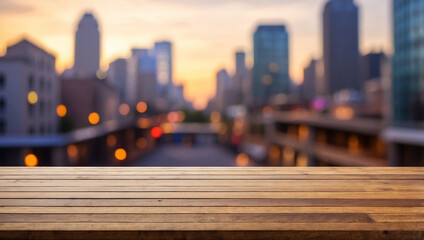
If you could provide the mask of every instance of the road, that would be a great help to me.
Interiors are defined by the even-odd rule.
[[[236,166],[236,154],[222,147],[216,146],[192,146],[190,147],[178,145],[162,145],[164,146],[159,146],[152,152],[139,158],[134,162],[133,166]]]

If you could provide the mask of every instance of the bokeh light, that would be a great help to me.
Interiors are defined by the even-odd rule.
[[[142,137],[141,137],[136,140],[136,144],[137,148],[141,149],[145,149],[147,147],[148,143],[147,139]]]
[[[123,105],[122,103],[119,107],[119,111],[122,116],[125,116],[129,114],[130,110],[130,108],[128,104],[123,103]]]
[[[66,116],[67,112],[67,109],[65,105],[61,104],[62,105],[58,105],[56,109],[56,112],[59,117],[63,117]]]
[[[70,158],[76,158],[78,155],[78,150],[77,146],[72,144],[73,145],[69,145],[67,148],[67,153]]]
[[[344,120],[349,120],[353,118],[354,116],[354,111],[351,107],[345,106],[339,106],[335,108],[334,113],[334,114],[337,119]]]
[[[248,155],[244,153],[239,153],[241,154],[238,154],[236,158],[236,162],[237,166],[248,166],[249,164],[249,160],[250,162]]]
[[[138,105],[137,103],[136,108],[139,113],[143,113],[147,111],[147,104],[144,102],[138,102]]]
[[[111,147],[115,146],[117,142],[117,139],[115,135],[114,135],[111,134],[107,136],[106,141],[108,146]]]
[[[137,126],[142,129],[144,129],[149,128],[151,124],[151,120],[147,118],[141,118],[137,120]]]
[[[115,153],[115,158],[120,161],[122,161],[126,159],[127,155],[126,151],[122,148],[120,148],[116,150]]]
[[[219,112],[215,111],[213,111],[210,115],[210,120],[212,123],[216,123],[221,121],[221,114]]]
[[[100,117],[98,113],[94,112],[92,113],[90,113],[88,119],[90,123],[90,124],[94,125],[99,123],[100,119]]]
[[[160,138],[162,135],[162,129],[159,127],[153,127],[151,130],[151,134],[153,138]]]
[[[29,167],[34,167],[38,165],[38,158],[33,154],[28,154],[27,156],[26,154],[24,161],[25,161],[25,165]]]
[[[38,101],[38,94],[34,91],[30,91],[27,96],[28,103],[32,104],[36,104]]]
[[[174,123],[174,122],[178,122],[179,120],[179,116],[177,112],[170,112],[169,114],[168,112],[167,119],[168,121]]]

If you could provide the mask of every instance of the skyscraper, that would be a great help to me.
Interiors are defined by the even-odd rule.
[[[132,55],[127,61],[127,82],[125,92],[125,100],[130,106],[134,106],[140,101],[147,102],[149,106],[153,107],[156,103],[157,97],[157,77],[155,52],[154,49],[132,49]]]
[[[312,58],[309,64],[304,70],[304,75],[303,82],[300,88],[301,88],[301,95],[302,99],[309,101],[313,100],[317,95],[317,86],[316,88],[317,82],[317,70],[316,72],[317,66],[317,60],[313,59]]]
[[[382,52],[371,52],[361,57],[360,63],[361,83],[365,83],[366,81],[373,80],[380,82],[382,75],[382,69],[383,65],[387,60],[387,59],[386,55]]]
[[[75,37],[75,44],[74,67],[74,71],[77,77],[88,77],[95,76],[99,68],[100,56],[100,34],[97,21],[92,14],[87,12],[83,16],[78,25]]]
[[[325,6],[323,16],[323,46],[324,70],[326,86],[326,94],[331,95],[341,90],[347,89],[354,90],[360,90],[361,86],[359,78],[359,61],[358,26],[358,9],[353,0],[329,0]]]
[[[173,95],[173,76],[172,53],[172,43],[167,41],[162,41],[156,42],[154,48],[156,60],[156,70],[158,89],[158,97],[162,98],[168,101],[171,100],[171,96]]]
[[[416,0],[393,0],[394,54],[392,64],[392,112],[394,122],[400,123],[414,121],[424,121],[424,1]]]
[[[234,91],[235,95],[235,103],[240,103],[244,102],[244,90],[247,83],[246,83],[248,76],[248,71],[246,65],[245,56],[245,52],[241,51],[239,51],[235,53],[235,75],[234,73],[232,87]]]
[[[290,84],[289,75],[289,44],[288,33],[284,25],[260,25],[254,33],[254,55],[253,78],[252,89],[253,105],[258,106],[264,105],[271,96],[282,93],[288,93]]]
[[[231,96],[231,79],[226,69],[221,69],[221,70],[217,72],[216,77],[216,110],[222,112],[226,111],[226,109],[230,104]]]
[[[109,68],[108,70],[107,77],[108,83],[112,86],[118,91],[119,95],[120,101],[123,102],[125,97],[125,92],[127,81],[127,60],[122,58],[119,58],[109,64]]]

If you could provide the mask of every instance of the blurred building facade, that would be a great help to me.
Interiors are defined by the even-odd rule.
[[[288,93],[289,91],[290,80],[289,75],[289,36],[287,31],[285,25],[259,25],[253,36],[254,56],[253,76],[251,89],[252,93],[252,104],[256,106],[260,106],[265,104],[271,96],[283,93]]]
[[[90,125],[89,117],[91,113],[97,113],[99,117],[99,123],[101,123],[116,119],[118,114],[117,110],[119,105],[119,95],[117,91],[101,79],[90,77],[92,78],[78,78],[62,79],[61,98],[62,103],[66,106],[68,116],[72,119],[73,125],[77,128],[84,127]]]
[[[99,69],[100,55],[100,34],[97,20],[92,13],[87,12],[83,16],[79,22],[75,35],[75,43],[74,66],[74,72],[77,77],[90,77],[95,76]]]
[[[303,82],[300,88],[301,88],[300,93],[302,99],[307,101],[311,101],[312,100],[316,97],[317,93],[317,86],[316,88],[317,82],[317,74],[318,74],[316,70],[317,68],[317,60],[313,59],[312,58],[309,64],[304,70],[304,75]]]
[[[249,72],[246,65],[246,56],[245,52],[241,51],[237,51],[235,54],[235,72],[233,77],[232,88],[234,89],[235,99],[235,103],[237,104],[241,104],[246,102],[247,95],[248,95],[247,91],[249,86],[248,87],[248,82]]]
[[[363,56],[361,56],[360,65],[360,71],[361,83],[365,83],[367,81],[371,80],[375,80],[380,82],[382,75],[383,70],[383,66],[387,60],[387,58],[384,52],[371,52]]]
[[[174,92],[173,85],[173,74],[172,47],[172,43],[168,41],[158,41],[160,42],[155,42],[154,46],[154,50],[156,59],[156,66],[157,88],[157,96],[169,102],[172,98]]]
[[[126,85],[127,83],[127,60],[122,58],[119,58],[109,64],[109,68],[107,74],[107,82],[118,91],[120,100],[120,102],[124,102]]]
[[[353,0],[329,0],[324,7],[323,18],[323,54],[325,74],[326,90],[326,94],[332,95],[341,90],[349,89],[359,91],[361,87],[359,76],[359,52],[358,29],[358,8]]]
[[[234,97],[232,88],[231,87],[231,78],[226,69],[222,69],[216,73],[216,89],[215,106],[215,110],[221,112],[225,112],[228,107],[232,104],[233,97]]]
[[[424,121],[424,29],[424,1],[411,1],[393,0],[393,27],[394,51],[392,73],[392,89],[393,121],[399,123],[417,121]]]
[[[132,53],[131,57],[127,61],[127,71],[128,83],[126,86],[126,95],[125,99],[128,104],[133,107],[140,101],[144,101],[150,106],[154,106],[156,102],[157,94],[156,62],[154,50],[150,49],[132,49]]]
[[[55,110],[58,104],[59,98],[59,91],[60,85],[58,81],[55,66],[55,56],[31,42],[25,39],[7,48],[6,56],[0,58],[0,134],[15,135],[50,135],[56,133],[58,124],[58,119]]]

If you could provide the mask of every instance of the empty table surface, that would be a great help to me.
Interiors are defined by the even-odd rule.
[[[356,167],[319,167],[315,168],[261,167],[236,168],[232,167],[39,167],[34,168],[18,167],[1,167],[0,172],[0,239],[303,239],[424,239],[424,168]]]

